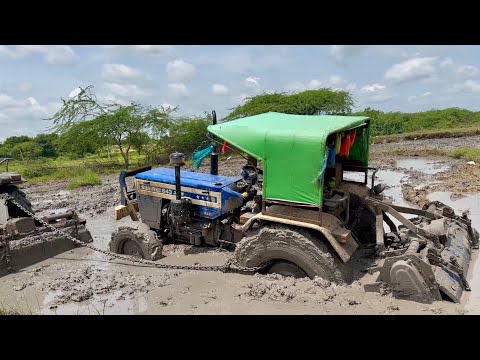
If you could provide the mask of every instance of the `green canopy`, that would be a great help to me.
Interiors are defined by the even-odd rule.
[[[296,115],[271,112],[209,126],[207,131],[264,163],[263,198],[267,200],[277,200],[318,206],[322,206],[323,178],[319,186],[317,179],[324,163],[326,139],[331,134],[369,124],[369,118],[356,116],[306,115]],[[349,159],[360,161],[364,167],[368,167],[369,126],[365,131],[358,133],[350,152]]]

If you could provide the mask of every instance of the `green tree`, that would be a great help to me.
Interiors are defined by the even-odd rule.
[[[8,138],[1,144],[0,149],[0,156],[3,157],[16,157],[20,155],[21,155],[21,153],[20,149],[17,145],[18,145],[28,142],[32,140],[33,139],[27,136],[13,136]],[[14,152],[13,149],[17,146],[17,148]]]
[[[40,157],[42,152],[42,148],[33,140],[24,142],[18,143],[14,145],[11,151],[12,157],[18,158],[24,160],[31,160]]]
[[[125,106],[114,102],[104,103],[98,101],[93,91],[93,86],[89,86],[84,89],[80,88],[79,94],[65,102],[62,98],[63,104],[61,109],[48,120],[52,120],[52,128],[55,133],[64,134],[68,132],[75,124],[83,123],[87,121],[92,121],[88,125],[88,129],[82,128],[96,139],[99,139],[108,146],[113,143],[117,146],[124,160],[125,167],[129,168],[129,152],[134,142],[141,132],[152,133],[161,132],[167,122],[171,112],[177,110],[160,108],[144,107],[139,104],[135,103]]]
[[[148,134],[148,133],[142,131],[130,137],[132,138],[129,139],[132,144],[132,148],[136,150],[137,151],[139,155],[144,151],[146,147],[152,140]]]
[[[57,141],[59,153],[72,155],[75,157],[82,157],[88,154],[93,154],[100,150],[104,145],[104,140],[99,135],[95,123],[96,119],[81,121],[72,125],[60,135]]]
[[[336,91],[328,89],[320,89],[318,90],[310,90],[293,94],[278,93],[264,94],[248,98],[248,100],[245,104],[237,106],[224,120],[230,120],[235,118],[255,115],[268,112],[279,112],[291,114],[312,115],[326,114],[345,115],[351,114],[354,101],[349,92],[343,91]]]
[[[58,136],[55,134],[38,134],[34,139],[35,142],[37,146],[41,148],[40,156],[43,157],[56,157],[57,155],[57,150],[56,141],[58,140]]]

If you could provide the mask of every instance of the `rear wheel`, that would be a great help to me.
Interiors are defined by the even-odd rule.
[[[364,201],[359,197],[351,193],[350,198],[350,213],[348,225],[347,227],[351,230],[357,240],[363,245],[371,245],[376,244],[376,216],[366,205]]]
[[[163,242],[157,239],[156,235],[147,225],[140,223],[137,227],[121,226],[112,234],[109,246],[110,250],[115,253],[127,255],[150,260],[157,260],[162,258],[162,250]]]
[[[246,237],[238,244],[233,257],[240,266],[253,267],[261,266],[273,262],[267,271],[278,273],[288,276],[313,278],[317,276],[333,282],[340,283],[350,282],[352,278],[352,273],[349,266],[340,261],[323,241],[313,236],[306,230],[275,224],[265,226]]]

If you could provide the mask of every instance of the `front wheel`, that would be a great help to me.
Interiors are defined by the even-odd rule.
[[[149,260],[157,260],[162,258],[162,249],[163,245],[162,241],[158,240],[156,235],[146,224],[140,224],[136,227],[124,226],[119,227],[112,235],[109,245],[110,251],[118,254],[122,254]]]

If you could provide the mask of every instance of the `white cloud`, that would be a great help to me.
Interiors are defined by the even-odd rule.
[[[463,66],[459,66],[455,71],[458,75],[466,77],[469,77],[477,75],[479,73],[479,69],[475,66],[471,65],[465,65]]]
[[[360,88],[358,94],[363,102],[381,102],[397,97],[397,94],[392,93],[387,87],[386,85],[378,83],[371,84],[367,84]]]
[[[417,101],[425,98],[432,95],[432,93],[430,92],[426,92],[420,95],[413,95],[408,97],[408,101],[411,102],[415,102]]]
[[[440,67],[450,67],[454,65],[453,59],[449,57],[446,58],[442,61],[440,63]]]
[[[345,88],[346,90],[351,91],[356,90],[356,84],[351,83],[343,87],[348,82],[340,76],[336,75],[332,75],[324,82],[317,79],[311,79],[308,83],[304,83],[299,81],[295,81],[291,82],[285,86],[285,90],[292,92],[302,92],[306,90],[317,90],[325,86],[331,88],[335,90],[341,90]]]
[[[3,94],[0,94],[0,106],[1,108],[20,107],[25,105],[26,103],[27,102],[22,102],[15,99],[11,96],[6,94],[1,93]]]
[[[368,93],[380,91],[386,89],[386,86],[382,84],[376,83],[372,84],[368,84],[364,86],[360,89],[361,92]]]
[[[353,57],[358,55],[362,53],[367,47],[366,45],[331,45],[329,55],[333,57],[336,62],[340,64],[344,64],[350,61]]]
[[[174,52],[174,47],[171,45],[106,45],[105,48],[111,52],[121,54],[133,55],[139,54],[146,55],[154,57],[159,57],[168,55],[172,55]]]
[[[33,55],[39,54],[43,55],[45,61],[49,64],[70,64],[76,60],[77,56],[71,47],[66,45],[19,45],[14,47],[0,46],[0,58],[13,59],[20,59],[27,58]]]
[[[79,93],[80,95],[81,89],[78,87],[74,89],[69,93],[69,97],[72,98],[76,97]]]
[[[456,93],[460,92],[469,93],[479,93],[480,91],[480,83],[473,80],[466,80],[465,82],[461,83],[457,83],[452,85],[448,87],[446,91],[449,92]]]
[[[229,94],[229,90],[227,86],[220,84],[214,84],[212,87],[212,91],[214,95],[217,95],[224,96]]]
[[[351,92],[355,91],[357,87],[356,83],[350,83],[344,88],[348,91]]]
[[[340,76],[336,75],[331,75],[333,76],[330,76],[326,83],[326,86],[333,89],[334,90],[341,90],[342,86],[348,82],[345,80]]]
[[[302,82],[296,81],[290,83],[285,87],[287,91],[292,92],[301,92],[305,90],[307,90],[306,89],[305,85]]]
[[[244,83],[247,87],[254,88],[260,88],[260,86],[259,82],[260,78],[258,77],[247,77],[244,82]]]
[[[161,106],[161,108],[166,109],[164,110],[173,109],[174,107],[174,106],[167,102],[163,102]]]
[[[438,59],[435,57],[424,57],[420,58],[413,58],[400,63],[394,65],[385,72],[385,79],[397,83],[412,81],[418,80],[423,78],[427,78],[431,76],[435,73],[436,69],[435,65],[436,65]]]
[[[322,83],[321,81],[316,79],[313,79],[308,83],[307,88],[313,90],[314,90],[318,89],[322,87]]]
[[[0,132],[0,141],[1,141],[10,136],[27,135],[32,136],[41,131],[47,130],[47,126],[52,124],[43,120],[51,116],[60,109],[61,103],[57,102],[53,102],[42,105],[33,97],[29,97],[25,99],[18,99],[6,94],[0,94],[0,123],[6,125],[8,129],[8,132]]]
[[[129,82],[141,80],[146,79],[147,75],[140,70],[133,68],[123,64],[104,64],[102,72],[102,78],[107,81],[112,82]]]
[[[195,75],[195,68],[193,65],[186,62],[182,60],[176,60],[167,63],[166,69],[168,76],[169,80],[176,82],[187,82],[193,79]]]
[[[39,106],[39,104],[37,100],[33,97],[28,97],[27,99],[31,106]]]
[[[186,85],[182,83],[171,83],[167,85],[170,89],[170,90],[175,97],[179,99],[185,99],[190,97],[190,93]]]
[[[132,101],[136,101],[141,99],[149,95],[149,92],[143,89],[135,84],[122,84],[111,82],[107,82],[103,84],[103,89],[107,95],[105,97],[110,100],[117,101],[122,104],[125,105]]]

